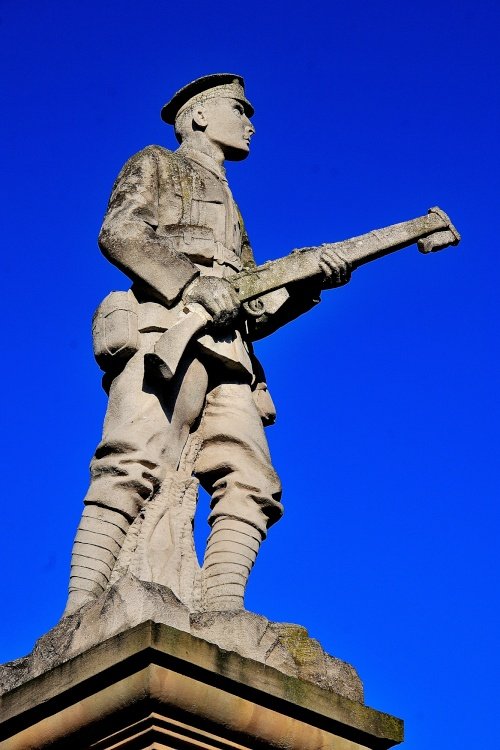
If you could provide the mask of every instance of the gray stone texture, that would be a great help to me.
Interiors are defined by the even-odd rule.
[[[243,220],[225,177],[224,162],[246,159],[255,129],[250,119],[254,111],[245,94],[243,78],[229,74],[216,74],[198,79],[177,92],[162,110],[162,118],[174,127],[180,146],[175,153],[159,146],[149,146],[127,160],[114,185],[98,241],[106,258],[124,272],[133,284],[127,292],[112,292],[100,305],[93,319],[94,355],[105,373],[104,382],[109,398],[102,438],[91,463],[91,480],[73,550],[67,616],[97,596],[127,571],[143,580],[168,586],[190,611],[242,611],[247,580],[268,529],[282,517],[281,484],[273,467],[264,430],[277,416],[261,364],[254,355],[252,343],[317,305],[321,291],[348,283],[352,269],[417,241],[422,252],[433,252],[461,239],[447,216],[435,207],[427,215],[342,242],[298,250],[281,259],[257,267]],[[211,495],[210,534],[201,571],[194,554],[191,535],[198,482]]]
[[[82,748],[100,750],[190,750],[349,750],[384,750],[402,741],[403,729],[401,721],[341,695],[219,647],[181,630],[149,621],[112,637],[60,663],[0,697],[0,750],[62,750]]]
[[[346,663],[327,654],[316,640],[309,637],[305,628],[290,623],[274,623],[259,615],[244,611],[191,613],[166,586],[142,581],[128,572],[96,599],[88,603],[73,614],[61,620],[58,625],[38,640],[31,654],[0,666],[0,692],[7,692],[119,633],[125,633],[131,628],[148,621],[164,624],[217,645],[222,649],[274,668],[284,674],[310,683],[358,702],[363,702],[362,684],[354,668]]]

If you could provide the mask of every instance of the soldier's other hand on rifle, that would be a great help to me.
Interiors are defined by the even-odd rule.
[[[351,265],[337,253],[330,249],[325,248],[322,253],[319,260],[319,264],[324,275],[324,279],[322,285],[325,289],[337,287],[345,284],[350,280],[351,274]]]
[[[184,292],[183,298],[184,304],[195,303],[200,304],[212,317],[214,325],[218,327],[224,327],[233,321],[239,312],[240,302],[236,293],[231,284],[226,280],[218,277],[200,276],[191,283]]]

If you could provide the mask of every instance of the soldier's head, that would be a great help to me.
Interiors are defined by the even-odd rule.
[[[214,74],[196,80],[177,92],[163,108],[161,114],[163,120],[174,125],[176,136],[180,143],[192,140],[194,145],[204,139],[219,148],[227,160],[239,161],[246,158],[249,152],[249,143],[255,129],[249,119],[254,113],[253,107],[244,95],[244,83],[241,77],[230,74]]]

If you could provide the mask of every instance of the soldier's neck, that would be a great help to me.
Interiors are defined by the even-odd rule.
[[[181,148],[183,150],[187,150],[196,151],[209,157],[223,170],[225,158],[223,151],[218,144],[208,140],[208,139],[203,132],[194,132],[189,138],[183,141]]]

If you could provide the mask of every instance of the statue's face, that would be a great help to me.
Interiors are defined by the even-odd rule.
[[[235,99],[227,98],[215,98],[205,102],[203,106],[206,124],[204,132],[208,139],[221,148],[226,160],[237,161],[244,159],[248,156],[250,140],[256,130],[245,113],[242,103]]]

